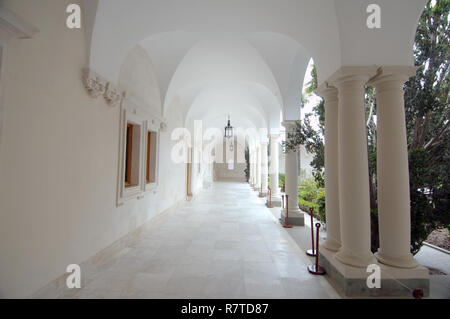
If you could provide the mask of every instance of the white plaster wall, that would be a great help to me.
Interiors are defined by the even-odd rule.
[[[140,101],[154,113],[160,115],[162,111],[161,106],[161,102],[160,91],[154,68],[151,60],[144,49],[137,44],[130,52],[122,65],[119,80],[119,84],[121,88],[138,99]]]
[[[170,158],[170,136],[171,128],[182,126],[182,119],[176,114],[171,114],[168,119],[168,131],[161,134],[160,147],[159,188],[156,194],[150,194],[141,200],[128,202],[118,209],[115,204],[117,181],[119,107],[110,108],[102,98],[93,99],[88,96],[81,82],[81,70],[88,65],[85,33],[80,30],[68,30],[65,26],[65,11],[67,4],[77,2],[73,0],[6,0],[5,5],[40,29],[40,33],[32,40],[14,40],[9,48],[5,77],[4,134],[0,147],[0,298],[25,297],[64,273],[67,265],[84,261],[183,198],[185,190],[184,181],[185,171],[183,165],[176,165],[164,159]]]
[[[234,165],[234,169],[232,170],[228,170],[228,167],[226,163],[216,163],[215,168],[219,181],[234,180],[245,182],[245,172],[246,164],[244,163],[238,163]]]

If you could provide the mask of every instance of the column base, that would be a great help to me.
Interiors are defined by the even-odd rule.
[[[267,191],[261,191],[263,192],[260,191],[259,193],[259,197],[262,198],[263,198],[267,197],[268,193]]]
[[[365,268],[369,265],[378,263],[374,255],[370,252],[369,252],[365,255],[357,255],[341,247],[337,253],[336,254],[336,259],[342,263],[353,267],[361,268]]]
[[[303,226],[305,225],[304,220],[304,213],[299,210],[295,210],[297,211],[289,211],[288,217],[288,221],[290,225],[299,226]],[[281,216],[280,221],[282,224],[286,224],[286,211],[284,210],[281,211]]]
[[[429,274],[428,269],[420,265],[415,268],[407,269],[401,269],[384,265],[379,263],[375,263],[380,267],[381,273],[381,288],[369,288],[367,285],[367,279],[370,274],[366,272],[367,268],[358,268],[346,265],[337,260],[335,253],[325,249],[319,251],[319,264],[327,271],[327,276],[335,288],[342,294],[349,297],[412,297],[414,289],[423,289],[424,297],[428,297],[430,293]]]
[[[271,189],[272,195],[272,197],[277,197],[281,198],[281,188],[277,188],[276,190]]]
[[[323,242],[322,247],[326,248],[327,249],[334,252],[338,252],[341,246],[341,244],[335,240],[327,237],[325,241]]]
[[[404,256],[391,256],[384,253],[383,253],[381,248],[379,248],[377,254],[376,252],[375,256],[379,262],[384,264],[390,266],[401,268],[415,268],[419,265],[415,259],[414,259],[412,254],[408,254]]]
[[[271,202],[272,200],[272,206],[275,207],[281,207],[282,205],[282,201],[281,196],[272,196]]]

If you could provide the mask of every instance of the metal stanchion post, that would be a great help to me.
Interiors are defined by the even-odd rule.
[[[326,272],[324,268],[319,265],[319,235],[320,223],[317,223],[316,226],[317,229],[316,234],[316,253],[315,264],[308,266],[308,270],[311,274],[318,275],[322,275],[326,274]]]

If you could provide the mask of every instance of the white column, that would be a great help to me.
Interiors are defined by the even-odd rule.
[[[252,186],[253,188],[256,187],[256,177],[257,173],[256,171],[257,161],[257,157],[256,146],[253,151],[253,161],[252,165],[253,169],[253,177]]]
[[[338,137],[339,155],[339,199],[340,213],[341,247],[336,255],[336,259],[345,264],[357,267],[364,267],[377,261],[371,251],[370,206],[368,162],[366,128],[365,99],[365,85],[370,78],[376,74],[376,67],[343,67],[333,76],[331,82],[339,89],[338,125],[339,133]]]
[[[266,197],[268,192],[268,141],[263,141],[261,144],[261,182],[262,188],[259,195],[261,197]]]
[[[252,185],[253,170],[252,165],[252,150],[253,149],[249,148],[249,184]]]
[[[270,185],[272,193],[272,197],[274,198],[280,197],[281,194],[279,186],[279,143],[278,143],[280,135],[278,134],[270,134],[270,168],[269,172],[270,178]]]
[[[326,82],[318,88],[317,93],[323,97],[325,106],[325,190],[327,237],[322,246],[330,251],[338,251],[341,245],[340,224],[339,199],[339,189],[338,140],[338,91],[335,87],[329,86]]]
[[[382,67],[377,77],[370,83],[376,88],[377,108],[377,165],[378,187],[378,207],[380,247],[376,256],[379,261],[388,265],[405,268],[413,268],[419,266],[410,252],[410,240],[411,233],[409,178],[407,140],[405,118],[403,84],[416,73],[416,67]]]
[[[298,203],[298,152],[291,151],[285,154],[285,184],[286,188],[285,193],[290,197],[288,202],[289,206],[289,224],[301,226],[305,225],[304,224],[304,214],[300,211]],[[286,128],[286,139],[289,132],[295,131],[296,121],[286,121],[281,124]],[[282,221],[285,222],[286,214],[286,209],[282,209]]]
[[[256,175],[254,189],[254,190],[259,192],[261,188],[261,148],[259,145],[256,150],[256,171],[255,169]]]

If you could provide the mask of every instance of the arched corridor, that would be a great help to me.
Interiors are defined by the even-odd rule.
[[[414,63],[414,34],[427,0],[378,0],[384,27],[373,28],[370,23],[372,0],[3,0],[0,5],[0,298],[324,298],[388,296],[410,297],[415,288],[430,296],[429,270],[420,264],[411,253],[411,205],[405,113],[404,84],[418,71]],[[299,138],[293,152],[283,146],[299,129],[307,93],[305,80],[310,61],[314,61],[314,89],[323,116],[317,116],[323,126],[316,139],[323,152],[317,172],[323,175],[321,217],[327,232],[320,239],[320,262],[326,269],[326,277],[309,275],[306,267],[314,261],[305,255],[304,242],[311,243],[309,217],[299,195],[304,157],[296,151],[306,143]],[[368,161],[366,89],[372,86],[376,102],[377,162]],[[367,267],[374,266],[382,270],[383,289],[369,288]],[[71,267],[81,270],[81,285],[69,287],[67,279],[72,278]],[[376,171],[377,190],[370,189],[369,165]],[[372,248],[372,229],[376,229],[379,243]],[[374,212],[370,196],[376,193],[378,211]],[[293,230],[284,229],[288,218]],[[79,12],[80,26],[73,25]]]

